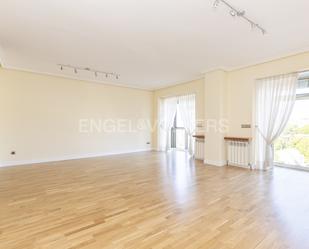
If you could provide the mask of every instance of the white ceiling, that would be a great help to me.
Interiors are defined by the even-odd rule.
[[[249,24],[238,18],[232,18],[224,6],[213,9],[213,0],[26,0],[1,0],[0,15],[0,57],[3,67],[20,69],[83,79],[95,80],[95,76],[85,73],[75,74],[69,70],[61,71],[57,65],[59,63],[115,72],[121,75],[119,80],[108,79],[110,82],[139,88],[154,89],[200,77],[203,72],[219,68],[231,69],[271,59],[289,54],[309,50],[309,0],[228,0],[235,7],[245,10],[246,14],[266,29],[268,34],[264,36],[259,32],[252,31]]]

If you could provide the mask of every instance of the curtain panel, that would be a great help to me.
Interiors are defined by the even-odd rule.
[[[290,117],[296,98],[297,78],[297,74],[289,74],[285,75],[281,75],[257,80],[255,86],[255,119],[256,123],[255,128],[255,168],[265,170],[273,167],[274,154],[273,145],[274,141],[278,138],[284,129]]]
[[[185,130],[188,137],[188,151],[190,155],[194,155],[194,140],[193,135],[195,131],[196,124],[195,111],[195,95],[191,95],[180,96],[178,99],[178,104],[180,115],[183,121]]]
[[[160,133],[159,138],[160,142],[160,151],[168,151],[171,147],[171,129],[172,129],[176,113],[177,112],[183,122],[184,127],[188,141],[188,151],[190,155],[194,155],[194,145],[192,136],[195,130],[196,125],[195,114],[195,94],[190,94],[192,95],[187,95],[175,97],[166,98],[161,100],[160,109]]]
[[[169,98],[163,99],[161,104],[160,111],[160,150],[163,151],[168,151],[171,147],[171,132],[170,132],[173,125],[173,124],[177,109],[177,99],[176,97],[173,97]]]

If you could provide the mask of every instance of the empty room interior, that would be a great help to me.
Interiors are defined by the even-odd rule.
[[[164,0],[97,0],[83,1],[65,0],[2,0],[0,4],[0,249],[258,249],[309,249],[309,1],[305,0]]]

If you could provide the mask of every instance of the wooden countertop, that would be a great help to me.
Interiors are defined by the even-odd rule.
[[[235,141],[243,142],[247,142],[251,141],[251,138],[249,137],[232,137],[228,136],[230,137],[224,137],[224,140]]]
[[[205,136],[203,135],[193,135],[194,138],[203,139],[205,139]]]
[[[247,142],[251,141],[251,138],[249,137],[235,137],[227,136],[229,137],[224,137],[224,140],[234,141]],[[194,138],[201,139],[205,139],[205,135],[199,134],[195,134],[197,135],[193,135]]]

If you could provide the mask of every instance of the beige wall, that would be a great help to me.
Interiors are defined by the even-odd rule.
[[[157,134],[156,129],[153,133],[148,129],[135,132],[85,133],[79,133],[79,119],[86,119],[103,120],[108,119],[119,120],[128,119],[135,125],[141,118],[154,122],[158,117],[158,105],[160,98],[195,93],[196,97],[196,113],[197,119],[227,117],[229,124],[227,135],[238,136],[252,136],[253,129],[242,129],[240,124],[255,124],[252,118],[253,108],[253,90],[255,79],[263,77],[309,69],[309,52],[300,54],[241,69],[228,72],[218,71],[205,74],[205,78],[158,90],[153,92],[113,86],[86,82],[17,71],[0,69],[0,138],[0,164],[14,164],[35,161],[46,161],[143,150],[157,147]],[[222,163],[225,159],[221,150],[217,155],[208,151],[207,155],[212,155],[209,161]],[[218,137],[205,134],[210,148],[214,148]],[[16,156],[10,155],[10,151],[16,151]],[[153,142],[147,146],[146,142]]]
[[[240,124],[251,124],[254,128],[254,120],[252,119],[253,109],[254,85],[255,79],[265,77],[281,74],[290,73],[296,71],[309,70],[309,52],[295,55],[268,62],[245,68],[229,72],[227,78],[227,109],[229,124],[229,135],[242,136],[253,136],[253,129],[242,129]]]
[[[294,72],[295,71],[309,70],[309,52],[307,52],[248,67],[237,70],[226,72],[219,70],[206,73],[204,79],[194,81],[171,87],[165,88],[154,92],[154,120],[158,117],[157,108],[159,99],[165,97],[197,92],[197,118],[204,119],[206,124],[208,119],[215,119],[226,118],[229,124],[228,132],[224,134],[218,134],[205,131],[206,138],[205,143],[205,162],[211,163],[215,165],[224,165],[225,159],[224,143],[222,143],[224,135],[237,136],[246,136],[253,137],[254,130],[241,128],[241,124],[250,124],[254,127],[253,113],[254,81],[258,78]],[[157,133],[154,133],[154,145],[156,146]]]
[[[128,122],[132,122],[132,130],[136,130],[136,124],[141,118],[152,121],[153,101],[153,92],[146,91],[67,79],[62,78],[10,70],[0,69],[0,139],[0,165],[16,164],[43,161],[49,161],[81,157],[136,151],[150,149],[151,145],[145,144],[151,141],[151,133],[149,129],[138,130],[137,132],[122,132],[129,126]],[[122,126],[120,132],[113,132],[109,133],[103,132],[83,133],[79,132],[79,125],[80,119],[93,119],[97,122],[108,119],[120,120]],[[10,155],[10,151],[16,151],[16,155]]]
[[[225,84],[223,83],[224,79],[221,77],[216,77],[216,75],[220,75],[220,71],[205,73],[205,117],[206,119],[214,117],[224,117],[219,107],[222,106],[222,96],[226,96],[226,101],[224,101],[226,106],[226,115],[229,125],[228,133],[219,135],[220,134],[205,133],[206,137],[205,142],[205,162],[211,164],[218,165],[224,165],[226,153],[224,151],[224,147],[220,146],[224,135],[252,137],[254,140],[254,119],[253,115],[254,111],[254,84],[256,79],[280,74],[284,74],[298,71],[309,70],[309,52],[307,52],[256,65],[224,73],[225,77]],[[251,128],[247,129],[241,128],[241,124],[251,124]],[[221,85],[225,85],[225,87],[220,88]],[[213,95],[209,93],[213,91]],[[221,142],[217,141],[221,138]]]
[[[159,102],[160,98],[164,98],[174,96],[184,95],[194,93],[192,94],[196,94],[196,119],[199,120],[203,120],[204,118],[204,79],[200,79],[196,80],[181,84],[154,91],[154,106],[153,104],[154,110],[153,112],[154,116],[154,121],[157,121],[158,117],[158,110]],[[157,130],[156,128],[153,134],[153,142],[154,148],[157,148],[157,139],[158,137]]]
[[[227,114],[226,102],[227,98],[227,73],[222,70],[215,70],[217,71],[210,72],[205,75],[205,138],[204,147],[205,151],[205,155],[204,162],[207,164],[222,166],[225,165],[225,146],[224,139],[225,131],[222,129],[221,131],[221,125],[226,124]]]

